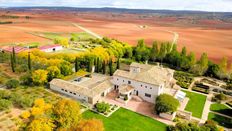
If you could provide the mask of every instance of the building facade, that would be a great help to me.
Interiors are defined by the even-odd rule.
[[[118,70],[114,73],[112,81],[114,85],[114,89],[117,90],[122,86],[128,85],[134,88],[132,92],[132,94],[128,94],[130,98],[130,95],[135,95],[140,97],[144,100],[148,102],[154,103],[157,96],[158,96],[163,93],[165,87],[169,86],[170,83],[173,77],[173,71],[169,69],[165,69],[161,67],[157,66],[148,65],[136,63],[132,63],[130,66],[130,70],[128,71]]]

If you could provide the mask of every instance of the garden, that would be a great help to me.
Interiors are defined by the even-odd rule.
[[[215,112],[229,116],[231,116],[232,118],[232,109],[223,104],[217,103],[213,103],[215,104],[211,104],[210,109],[211,111]]]
[[[119,109],[119,106],[110,104],[103,102],[99,102],[101,103],[97,103],[92,110],[95,112],[96,112],[104,116],[108,117],[112,114],[117,110]]]
[[[206,94],[209,94],[209,86],[202,84],[204,83],[199,82],[195,82],[193,87],[192,88],[193,91],[195,91]]]
[[[87,119],[91,119],[94,118],[102,120],[104,124],[105,131],[120,131],[118,130],[125,131],[136,131],[134,130],[140,131],[144,130],[148,131],[153,130],[162,131],[166,131],[167,127],[165,124],[148,117],[147,117],[123,108],[120,108],[110,116],[108,117],[103,116],[97,113],[93,112],[89,110],[83,113],[83,118]]]
[[[213,113],[210,112],[208,116],[208,119],[211,120],[215,121],[216,122],[221,126],[228,128],[232,128],[232,119],[226,117]]]
[[[202,116],[203,111],[205,103],[207,97],[204,95],[192,92],[187,91],[183,91],[186,93],[186,97],[190,98],[189,99],[188,103],[185,109],[187,111],[192,112],[192,116],[199,118],[203,117]]]
[[[193,81],[193,75],[191,74],[179,71],[175,71],[174,76],[174,77],[177,81],[177,83],[176,84],[183,88],[188,89],[190,85]]]

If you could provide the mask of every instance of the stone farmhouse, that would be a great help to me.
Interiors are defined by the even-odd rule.
[[[87,77],[83,76],[70,81],[67,81],[59,79],[53,79],[50,83],[50,88],[55,91],[71,96],[79,100],[90,104],[94,104],[101,100],[101,98],[106,96],[110,92],[114,90],[118,91],[118,97],[123,99],[129,100],[133,96],[137,96],[144,100],[148,102],[154,103],[156,97],[164,92],[164,88],[171,87],[174,83],[173,77],[174,71],[170,69],[152,65],[135,63],[132,63],[128,71],[122,70],[117,70],[112,77],[104,75],[92,73],[91,77]]]

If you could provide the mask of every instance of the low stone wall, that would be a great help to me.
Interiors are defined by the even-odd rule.
[[[190,120],[192,119],[192,112],[185,111],[179,110],[175,113],[178,113],[176,115],[181,118],[183,119]]]
[[[176,112],[175,112],[171,114],[167,113],[160,113],[160,115],[159,116],[163,118],[171,121],[175,118],[176,114]]]

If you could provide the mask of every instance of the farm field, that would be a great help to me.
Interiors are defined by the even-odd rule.
[[[232,50],[231,39],[232,41],[231,33],[232,35],[231,23],[226,23],[221,21],[205,20],[198,20],[198,26],[190,24],[186,21],[180,22],[175,17],[165,18],[155,16],[143,19],[141,15],[131,14],[126,14],[114,15],[110,13],[100,12],[96,13],[90,12],[85,12],[45,11],[41,10],[40,12],[34,11],[27,12],[13,11],[9,14],[21,16],[30,16],[31,19],[20,18],[16,19],[8,19],[14,22],[13,24],[8,24],[0,25],[0,44],[3,45],[21,42],[39,42],[45,44],[51,43],[51,41],[45,38],[36,36],[29,33],[34,32],[43,32],[64,33],[83,32],[83,31],[71,23],[76,23],[102,36],[105,36],[117,39],[128,43],[132,45],[136,45],[138,39],[144,39],[147,44],[151,45],[154,40],[159,41],[167,41],[172,42],[175,34],[178,34],[177,40],[179,50],[185,45],[189,51],[194,51],[198,58],[203,52],[207,52],[209,58],[217,62],[225,55],[231,62],[232,58]],[[0,15],[5,14],[5,11],[0,11]]]
[[[192,112],[192,116],[199,118],[203,117],[202,116],[203,111],[205,102],[206,100],[206,96],[192,92],[187,91],[183,91],[187,94],[186,95],[189,99],[187,106],[185,108],[186,111]]]
[[[109,117],[108,118],[104,116],[100,115],[90,111],[89,110],[83,113],[83,117],[87,119],[96,118],[96,119],[100,119],[103,121],[104,125],[106,131],[116,131],[121,130],[125,131],[144,130],[148,130],[146,131],[153,130],[162,131],[166,131],[167,126],[164,124],[153,119],[136,113],[123,108],[121,108],[115,112]]]

